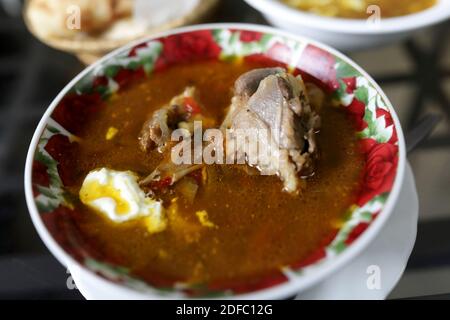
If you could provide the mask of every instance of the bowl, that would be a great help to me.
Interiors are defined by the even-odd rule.
[[[396,114],[387,97],[371,77],[360,67],[341,53],[318,42],[264,26],[232,23],[200,25],[173,30],[125,46],[109,54],[83,71],[62,90],[47,109],[36,130],[29,148],[25,170],[26,199],[32,220],[42,240],[55,257],[75,275],[81,290],[88,297],[135,299],[188,298],[208,297],[264,299],[289,297],[307,289],[344,266],[362,252],[377,236],[381,228],[391,214],[399,194],[405,170],[405,146],[402,131]],[[95,112],[95,106],[99,99],[106,99],[122,85],[128,84],[137,77],[145,77],[154,72],[163,72],[167,65],[207,59],[245,59],[249,58],[278,63],[299,71],[303,76],[320,83],[346,111],[358,130],[359,141],[366,160],[363,185],[356,201],[348,210],[347,218],[334,235],[322,243],[320,247],[306,259],[282,268],[275,273],[249,286],[232,286],[214,287],[207,284],[183,284],[161,288],[145,282],[135,277],[124,267],[102,259],[83,239],[71,217],[77,214],[66,195],[64,182],[72,170],[64,162],[66,146],[77,142],[69,131],[89,112]]]
[[[450,17],[450,2],[445,0],[438,0],[434,6],[426,10],[413,14],[391,18],[383,18],[377,23],[370,23],[363,19],[355,19],[333,18],[321,16],[301,11],[291,7],[277,0],[244,0],[250,5],[262,13],[269,22],[275,26],[285,30],[321,41],[340,50],[347,51],[365,49],[396,42],[410,36],[416,31],[433,25],[443,21]]]

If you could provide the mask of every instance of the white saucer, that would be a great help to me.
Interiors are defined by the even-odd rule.
[[[402,275],[413,247],[416,236],[418,216],[418,199],[413,175],[409,164],[407,164],[403,186],[396,206],[391,216],[374,242],[367,247],[366,251],[346,266],[316,286],[298,295],[296,299],[385,299],[397,283]],[[86,299],[119,299],[126,298],[115,295],[110,283],[95,277],[73,266],[70,271],[77,288]],[[368,266],[378,266],[380,271],[380,288],[369,290],[366,284],[370,274],[366,274]],[[126,299],[134,299],[127,295]]]
[[[417,232],[418,212],[418,197],[413,174],[410,166],[407,162],[403,186],[394,211],[375,241],[368,246],[365,252],[328,278],[312,288],[298,295],[295,299],[385,299],[395,286],[402,276],[415,242]],[[373,271],[379,272],[380,285],[378,290],[372,285],[368,286],[367,282],[369,278],[373,279]]]

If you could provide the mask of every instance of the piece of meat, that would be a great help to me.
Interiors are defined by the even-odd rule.
[[[228,113],[222,125],[222,129],[230,129],[231,142],[235,147],[238,155],[244,155],[246,162],[258,168],[262,174],[271,175],[279,175],[284,184],[284,189],[291,193],[297,193],[299,184],[298,174],[306,176],[312,174],[314,167],[314,161],[317,156],[317,151],[315,135],[320,125],[320,118],[310,106],[305,86],[300,76],[295,77],[280,68],[255,69],[243,75],[235,82],[235,93]],[[266,148],[266,157],[261,157],[259,152],[257,159],[251,160],[249,152],[246,146],[238,143],[238,134],[247,129],[265,130],[268,134],[258,137],[258,147]]]
[[[176,96],[166,105],[155,111],[149,119],[144,124],[139,136],[139,143],[141,150],[145,152],[153,148],[157,147],[160,152],[163,152],[170,141],[172,131],[178,128],[184,128],[189,130],[193,128],[193,121],[198,120],[203,120],[202,111],[201,106],[197,103],[196,90],[194,87],[187,87],[182,94]]]
[[[242,75],[235,81],[234,88],[234,96],[226,116],[222,123],[221,128],[223,130],[230,127],[232,118],[237,110],[238,109],[246,104],[251,95],[255,93],[258,88],[260,82],[265,78],[270,75],[274,75],[284,71],[284,69],[276,67],[277,68],[265,68],[255,69],[248,72]]]
[[[236,81],[234,87],[235,95],[242,96],[248,98],[256,92],[261,81],[265,78],[270,75],[275,75],[285,70],[281,68],[261,68],[259,69],[255,69],[244,74],[239,77]]]
[[[191,164],[175,164],[171,158],[171,148],[176,145],[179,141],[171,141],[171,136],[174,129],[185,129],[184,137],[189,136],[193,136],[195,127],[193,122],[200,121],[203,128],[211,128],[216,126],[216,122],[213,118],[205,116],[202,108],[198,101],[196,90],[194,87],[187,87],[183,93],[173,98],[170,103],[155,111],[150,118],[144,124],[139,137],[139,144],[142,151],[146,152],[157,146],[159,152],[164,153],[164,158],[155,170],[139,182],[141,186],[147,187],[154,192],[164,191],[187,175],[201,168],[204,164],[198,164],[201,160],[196,160]],[[192,151],[195,158],[202,155],[197,155]]]

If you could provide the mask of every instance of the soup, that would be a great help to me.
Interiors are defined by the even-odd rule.
[[[75,180],[68,190],[76,200],[75,205],[80,214],[76,215],[76,223],[84,238],[106,257],[130,269],[133,274],[155,285],[168,285],[178,282],[201,283],[252,283],[288,264],[304,260],[339,228],[345,217],[345,212],[354,201],[359,189],[364,159],[358,150],[355,132],[343,109],[332,106],[326,98],[319,112],[322,127],[316,134],[316,143],[321,153],[314,161],[314,173],[308,172],[299,181],[299,192],[287,192],[283,182],[277,175],[260,175],[256,169],[243,164],[217,164],[205,165],[164,189],[152,189],[152,185],[141,185],[145,192],[160,200],[167,215],[165,224],[149,228],[139,218],[121,223],[112,221],[85,203],[89,197],[81,189],[86,187],[85,177],[99,168],[134,173],[141,181],[164,161],[165,153],[159,148],[142,149],[142,140],[138,139],[148,118],[188,87],[195,88],[204,119],[212,128],[221,124],[226,116],[234,93],[233,87],[236,80],[248,71],[262,67],[256,63],[212,61],[178,65],[139,81],[121,91],[107,102],[107,106],[90,115],[79,132],[80,141],[71,153],[69,165],[74,172]],[[193,196],[187,196],[191,183],[199,180]]]
[[[372,5],[377,5],[380,9],[381,18],[397,17],[415,13],[425,10],[436,4],[436,0],[399,0],[395,1],[385,0],[327,0],[323,1],[309,0],[282,0],[283,2],[300,10],[309,12],[325,16],[358,19],[366,19],[372,14],[372,10],[367,14],[367,8]]]

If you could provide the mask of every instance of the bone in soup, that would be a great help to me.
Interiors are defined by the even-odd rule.
[[[329,98],[319,86],[306,82],[280,68],[261,69],[257,63],[209,61],[177,65],[132,84],[112,97],[94,112],[87,115],[78,131],[79,141],[73,144],[67,166],[72,169],[73,181],[68,188],[74,200],[77,213],[75,222],[84,239],[101,255],[129,269],[131,273],[155,285],[170,285],[176,282],[231,284],[251,284],[286,265],[306,259],[328,238],[336,232],[345,217],[346,210],[355,201],[361,181],[364,159],[359,151],[354,127],[342,109],[331,105]],[[174,165],[169,155],[174,142],[167,140],[175,128],[182,128],[190,135],[194,119],[202,122],[204,128],[233,129],[258,126],[267,128],[272,136],[266,141],[284,161],[278,168],[248,164]],[[281,134],[275,138],[277,129]]]

